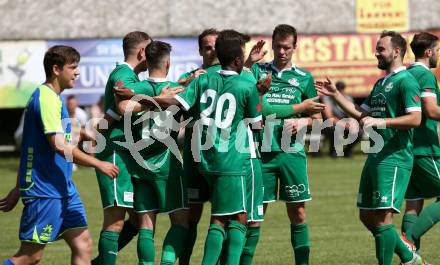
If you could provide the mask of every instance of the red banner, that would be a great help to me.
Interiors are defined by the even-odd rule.
[[[294,64],[311,72],[315,80],[324,80],[327,75],[334,82],[340,80],[346,83],[346,92],[350,95],[356,97],[364,97],[368,95],[374,84],[380,77],[384,75],[384,72],[377,68],[377,60],[374,54],[376,43],[380,34],[321,34],[319,35],[302,35],[298,36],[297,47],[292,59]],[[263,61],[270,61],[273,57],[273,53],[271,47],[271,38],[266,36],[263,37],[255,36],[247,46],[247,52],[258,40],[262,39],[266,41],[265,48],[268,52]],[[409,64],[414,61],[414,56],[410,49],[409,45],[414,33],[404,33],[403,36],[408,40],[408,47],[404,63]],[[440,76],[440,70],[436,69],[437,80]],[[431,32],[439,36],[440,31]]]

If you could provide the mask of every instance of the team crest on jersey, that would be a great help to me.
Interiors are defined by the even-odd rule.
[[[393,87],[393,83],[391,81],[390,83],[386,85],[384,90],[386,91],[384,92],[390,92],[391,91]]]
[[[298,87],[299,86],[299,82],[296,78],[292,78],[288,80],[289,84],[291,84],[293,86]]]

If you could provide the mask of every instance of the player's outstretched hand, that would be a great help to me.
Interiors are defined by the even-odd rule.
[[[0,211],[7,212],[8,212],[15,208],[16,204],[17,204],[20,197],[19,189],[18,187],[14,187],[8,194],[7,196],[1,199],[0,200]]]
[[[272,84],[272,73],[269,73],[265,79],[262,79],[258,80],[256,85],[257,89],[258,90],[260,95],[264,95],[270,88]]]
[[[121,100],[130,99],[135,95],[129,88],[125,87],[121,87],[115,86],[114,88],[114,92]]]
[[[326,80],[327,79],[326,81],[319,81],[315,82],[315,87],[319,94],[322,95],[333,97],[335,96],[338,91],[334,85],[333,85],[331,81],[327,76]]]
[[[386,127],[386,124],[385,119],[381,119],[375,118],[368,116],[364,117],[363,117],[360,122],[360,125],[365,128],[367,127],[384,128]]]
[[[97,169],[106,175],[113,179],[116,178],[119,173],[119,168],[115,165],[109,162],[103,161],[99,161],[96,167],[96,169]]]
[[[316,97],[304,100],[301,104],[302,104],[304,109],[302,112],[311,115],[315,114],[320,113],[325,109],[325,104],[317,102],[315,101],[319,99],[319,96],[316,96]]]
[[[264,58],[264,57],[267,53],[267,50],[264,50],[263,48],[265,44],[265,42],[264,40],[260,40],[253,46],[247,59],[245,65],[250,67],[251,66]]]
[[[199,69],[192,74],[186,78],[185,78],[178,80],[178,82],[180,85],[187,86],[196,78],[201,75],[206,73],[206,70],[202,69]]]
[[[165,98],[171,98],[180,93],[186,90],[182,87],[176,87],[169,89],[169,84],[168,84],[161,90],[160,97]]]

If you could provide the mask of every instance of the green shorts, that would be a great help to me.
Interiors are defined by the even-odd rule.
[[[226,175],[210,175],[205,174],[204,176],[208,183],[212,197],[211,198],[211,215],[216,216],[226,216],[235,214],[243,212],[246,212],[246,176]]]
[[[186,190],[186,183],[182,176],[182,166],[180,161],[168,151],[168,160],[157,170],[148,170],[139,165],[134,169],[132,176],[134,191],[134,207],[135,211],[140,213],[156,211],[163,213],[170,213],[182,209],[188,209],[188,202]]]
[[[391,165],[372,163],[367,161],[364,166],[361,177],[357,202],[357,207],[361,209],[369,209],[373,210],[382,209],[392,209],[399,214],[404,198],[405,192],[407,188],[411,173],[411,169],[409,169]]]
[[[410,181],[405,195],[405,199],[410,200],[415,200],[426,199],[436,197],[440,197],[440,175],[439,171],[440,167],[440,157],[426,156],[415,156]]]
[[[202,204],[208,201],[210,197],[209,186],[205,178],[202,176],[197,168],[197,164],[194,160],[191,150],[191,146],[185,143],[183,154],[183,178],[187,181],[188,190],[187,190],[189,202],[191,204]]]
[[[309,186],[309,182],[307,172],[307,164],[306,157],[304,152],[294,153],[276,152],[264,153],[264,151],[261,155],[263,181],[264,189],[264,203],[275,202],[278,198],[278,193],[280,199],[286,202],[302,202],[311,200],[311,196]]]
[[[246,202],[248,222],[261,222],[264,220],[263,201],[264,189],[261,168],[261,163],[260,159],[254,158],[249,160],[250,164],[248,168],[248,172],[246,182],[246,194],[247,192]]]
[[[110,207],[115,206],[131,208],[133,207],[133,187],[131,179],[131,174],[128,169],[136,165],[137,165],[127,150],[113,150],[109,148],[100,153],[95,156],[101,160],[113,163],[119,168],[119,173],[116,179],[109,178],[108,176],[97,170],[96,171],[97,178],[101,196],[102,204],[104,209]]]

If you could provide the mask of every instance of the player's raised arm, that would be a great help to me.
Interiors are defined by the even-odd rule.
[[[264,58],[268,51],[264,49],[263,48],[265,44],[265,41],[263,40],[259,40],[252,48],[248,57],[245,63],[245,66],[249,68],[255,63],[256,63]]]
[[[351,102],[341,94],[333,84],[329,78],[325,81],[317,81],[315,84],[316,90],[321,94],[326,96],[333,97],[338,105],[350,116],[358,120],[362,119],[364,117],[369,115],[369,112],[362,108]]]

